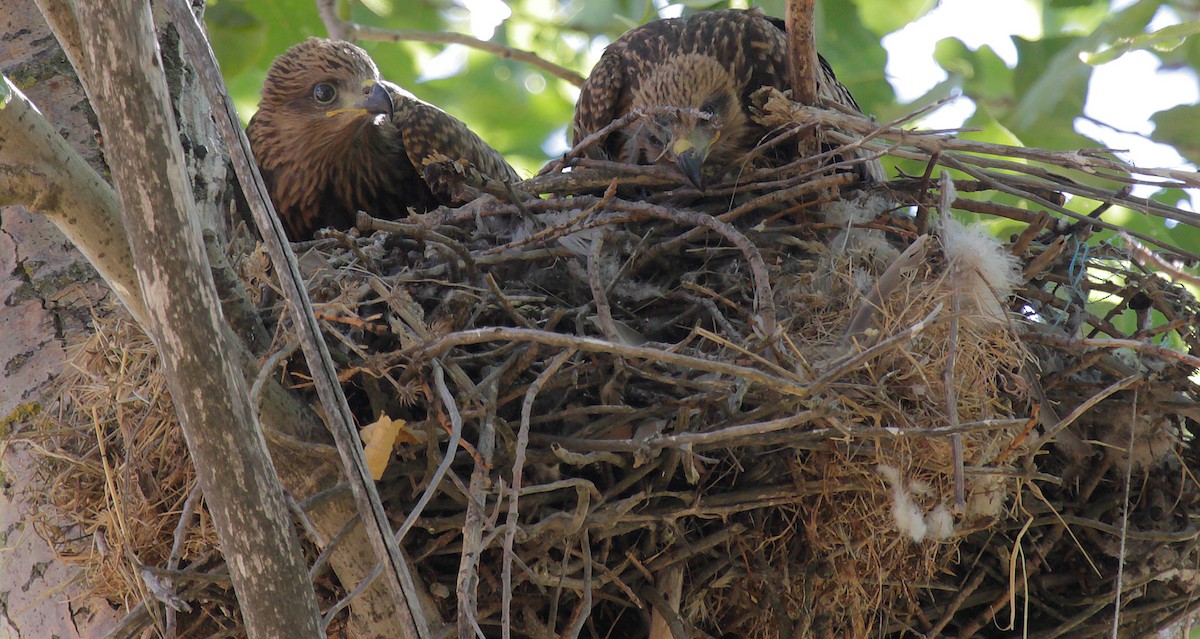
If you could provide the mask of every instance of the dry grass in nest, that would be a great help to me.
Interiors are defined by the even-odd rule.
[[[68,350],[67,369],[57,382],[56,410],[43,416],[39,429],[28,439],[41,460],[40,473],[49,509],[30,513],[35,525],[63,560],[85,567],[93,593],[127,605],[148,596],[142,580],[142,566],[165,567],[170,556],[179,515],[196,481],[152,342],[120,312],[112,311],[94,316],[94,333]],[[188,563],[213,553],[216,534],[204,513],[191,528],[179,558]]]
[[[774,106],[786,123],[814,119],[873,139],[863,147],[955,167],[968,177],[899,180],[856,196],[848,175],[827,169],[779,181],[769,167],[748,167],[742,183],[697,194],[648,169],[579,160],[569,174],[552,170],[517,187],[527,198],[482,181],[462,185],[462,166],[443,171],[469,203],[395,221],[360,220],[361,236],[338,234],[302,246],[302,268],[354,411],[364,424],[383,414],[404,420],[426,443],[399,445],[378,487],[395,521],[416,517],[403,544],[444,619],[467,616],[498,637],[507,586],[517,636],[664,636],[669,625],[698,636],[901,636],[907,633],[987,634],[1015,593],[1030,588],[1029,631],[1107,637],[1119,566],[1132,566],[1130,551],[1153,561],[1121,577],[1142,599],[1120,612],[1123,629],[1158,628],[1196,609],[1195,478],[1196,363],[1198,302],[1183,287],[1141,273],[1145,260],[1118,250],[1081,256],[1091,227],[965,196],[988,189],[1023,192],[1040,207],[1064,193],[1185,220],[1186,213],[1058,176],[1076,166],[1094,176],[1118,169],[1112,160],[983,144],[877,126],[851,115]],[[149,348],[128,334],[106,334],[102,325],[96,354],[78,357],[61,418],[79,428],[46,447],[53,495],[88,494],[89,500],[56,498],[59,510],[87,533],[103,526],[108,504],[147,504],[137,518],[162,523],[144,536],[110,540],[144,563],[160,560],[191,478],[172,465],[152,499],[118,481],[147,473],[140,467],[106,471],[92,432],[93,405],[106,440],[138,452],[135,463],[183,463],[157,376],[110,353]],[[291,331],[261,251],[234,255],[264,323],[283,344]],[[938,207],[1019,221],[1023,230],[1003,245],[928,219]],[[1123,302],[1149,299],[1155,333],[1123,332],[1086,301],[1100,291]],[[1123,502],[1102,497],[1124,492],[1126,458],[1110,453],[1130,420],[1154,427],[1137,451],[1125,546],[1120,545]],[[457,419],[463,429],[445,479],[435,479]],[[283,376],[307,395],[303,365],[290,360]],[[1072,276],[1080,262],[1114,272],[1111,279]],[[1164,177],[1119,165],[1123,181]],[[1179,346],[1169,350],[1144,338],[1170,333]],[[458,599],[459,583],[475,583],[476,598]],[[962,502],[956,486],[956,447],[961,450]],[[208,533],[189,535],[201,556]],[[991,268],[962,259],[992,254]],[[89,553],[94,566],[123,563]],[[1009,579],[1016,561],[1025,579]],[[1030,165],[994,159],[1017,155]]]

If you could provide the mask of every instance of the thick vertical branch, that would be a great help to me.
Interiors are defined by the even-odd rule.
[[[817,105],[817,75],[819,67],[815,42],[814,25],[815,0],[788,0],[785,20],[788,40],[789,84],[793,91],[792,100],[807,106]]]
[[[149,318],[149,328],[163,360],[164,369],[209,510],[214,519],[250,637],[322,637],[318,608],[261,432],[254,417],[244,379],[232,356],[234,349],[225,333],[215,289],[201,245],[200,231],[180,146],[147,2],[94,2],[77,5],[86,75],[107,148],[107,155],[126,217],[130,243]]]
[[[385,581],[398,603],[395,610],[402,621],[399,630],[405,639],[430,637],[429,624],[421,608],[414,576],[393,538],[391,527],[367,466],[357,431],[334,367],[313,312],[297,263],[252,157],[248,141],[241,130],[232,101],[225,92],[214,55],[203,36],[200,26],[183,0],[174,0],[167,5],[215,110],[214,115],[218,129],[227,144],[234,169],[243,187],[247,201],[279,277],[279,281],[300,338],[302,348],[346,473],[368,539],[384,570]]]
[[[816,106],[818,99],[818,90],[817,75],[820,71],[815,42],[814,23],[815,0],[788,0],[785,19],[788,44],[788,59],[789,85],[792,90],[792,100],[807,106]],[[801,131],[797,139],[800,156],[809,157],[818,154],[818,131],[814,129]]]

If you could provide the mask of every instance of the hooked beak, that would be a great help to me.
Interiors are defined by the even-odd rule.
[[[354,106],[372,115],[384,115],[390,118],[393,114],[393,105],[391,97],[382,84],[374,80],[367,80],[362,84],[363,99]]]
[[[689,140],[683,139],[674,143],[673,150],[676,160],[676,164],[683,176],[694,186],[699,190],[704,191],[702,168],[707,155],[707,147],[698,147]]]

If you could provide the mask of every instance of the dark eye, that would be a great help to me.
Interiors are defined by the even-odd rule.
[[[715,115],[719,115],[728,105],[728,98],[725,96],[717,96],[703,104],[700,109],[703,112]]]
[[[313,99],[322,104],[326,104],[330,103],[336,98],[337,92],[333,86],[327,83],[322,83],[315,86],[312,93]]]

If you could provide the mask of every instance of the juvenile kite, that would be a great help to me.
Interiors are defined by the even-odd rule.
[[[393,219],[404,215],[408,206],[423,211],[448,202],[432,191],[421,175],[424,160],[438,154],[453,160],[465,160],[488,177],[516,182],[519,178],[504,158],[457,119],[391,83],[382,80],[375,64],[363,49],[346,42],[309,38],[278,56],[267,73],[260,104],[246,131],[271,198],[292,241],[308,239],[321,227],[351,228],[357,209],[377,217]]]
[[[649,113],[647,117],[609,135],[598,143],[598,155],[625,162],[645,164],[662,163],[675,164],[683,175],[697,187],[702,185],[704,170],[719,176],[735,168],[734,162],[768,136],[769,130],[753,121],[748,109],[751,94],[765,86],[788,89],[787,42],[782,21],[771,19],[756,9],[707,11],[684,17],[653,21],[628,32],[609,45],[582,88],[574,116],[574,144],[637,108]],[[819,56],[821,73],[817,82],[819,98],[860,110],[847,89],[839,82],[825,59]],[[856,170],[866,182],[886,180],[881,164],[874,160],[857,165]],[[791,145],[793,157],[784,160],[796,159],[796,145]],[[671,112],[669,107],[688,110]]]

